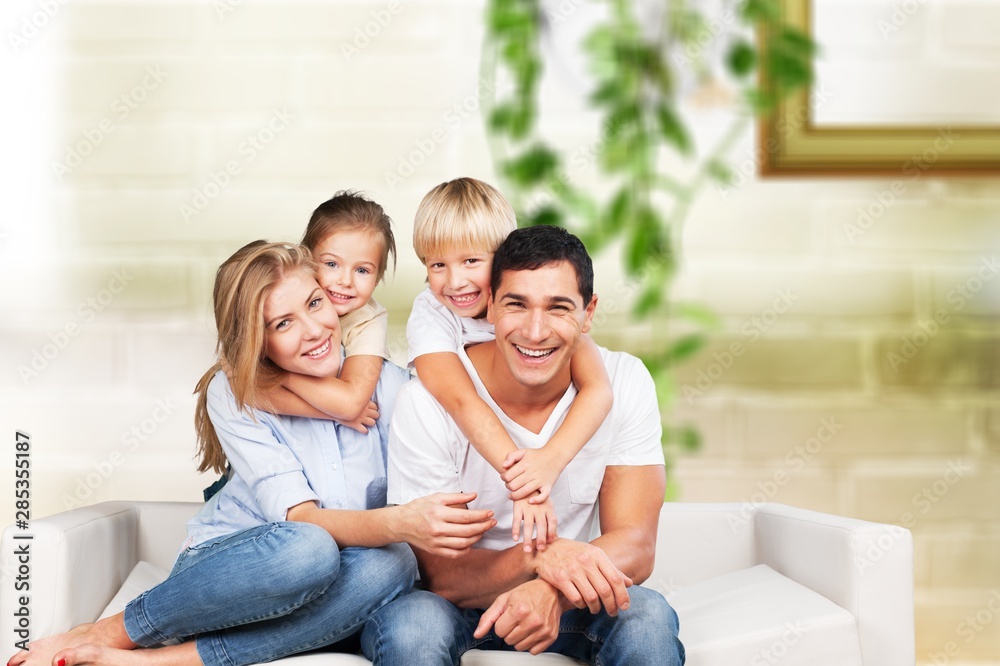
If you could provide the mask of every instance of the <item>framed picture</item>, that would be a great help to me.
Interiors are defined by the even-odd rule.
[[[777,0],[788,23],[811,35],[821,51],[814,64],[814,86],[789,95],[760,124],[761,175],[765,176],[854,175],[915,176],[986,175],[1000,173],[1000,91],[1000,68],[989,65],[990,39],[993,43],[992,59],[996,63],[995,34],[986,34],[986,26],[1000,15],[1000,5],[938,2],[855,2],[848,0]],[[951,13],[957,3],[966,14]],[[762,41],[773,37],[766,32],[759,36]],[[974,11],[986,12],[978,22]],[[835,43],[828,49],[824,36]],[[768,71],[760,72],[766,83]]]

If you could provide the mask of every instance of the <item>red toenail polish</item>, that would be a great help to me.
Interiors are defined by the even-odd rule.
[[[66,666],[66,661],[65,659],[61,659],[57,662],[57,666]]]

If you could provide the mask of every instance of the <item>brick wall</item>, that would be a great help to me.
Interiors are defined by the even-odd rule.
[[[17,427],[33,435],[33,515],[114,498],[197,500],[208,479],[193,474],[192,387],[212,359],[211,281],[218,262],[251,238],[297,239],[312,208],[341,187],[361,188],[384,204],[397,223],[401,254],[397,275],[379,290],[392,315],[391,343],[402,360],[402,324],[423,277],[409,244],[413,213],[424,191],[443,180],[465,174],[495,181],[477,108],[485,84],[478,70],[482,1],[288,3],[229,0],[199,3],[75,1],[57,6],[39,29],[42,2],[14,2],[5,9],[5,64],[25,101],[6,111],[10,146],[1,159],[7,215],[0,219],[2,298],[0,399],[6,437]],[[1000,311],[1000,185],[990,180],[916,180],[860,234],[850,231],[891,182],[883,179],[761,181],[750,175],[735,188],[711,188],[700,198],[683,233],[684,268],[673,292],[711,307],[724,321],[709,347],[678,372],[679,394],[670,418],[697,423],[705,440],[702,451],[677,461],[675,473],[683,500],[756,502],[766,500],[911,526],[915,534],[918,658],[929,660],[955,640],[962,660],[1000,659],[1000,624],[986,605],[1000,585],[1000,362],[995,322]],[[605,319],[597,333],[603,343],[639,350],[663,343],[658,327],[626,321],[627,294],[612,251],[596,261]],[[562,144],[591,155],[595,146],[569,80],[552,75],[544,98],[560,116],[546,121]],[[940,46],[966,34],[981,3],[952,3],[947,13],[935,4],[912,14],[904,29],[931,31]],[[961,56],[991,62],[996,46],[974,30]],[[699,135],[712,132],[720,112],[691,109]],[[752,136],[732,152],[735,164],[753,166]],[[879,31],[858,29],[855,36],[877,52]],[[583,183],[593,182],[592,168],[567,174]],[[12,481],[2,478],[0,494],[11,496]],[[0,514],[9,524],[14,509],[4,502]],[[913,32],[892,33],[905,44]]]

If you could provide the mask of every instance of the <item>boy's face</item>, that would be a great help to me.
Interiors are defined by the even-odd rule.
[[[338,315],[342,316],[361,307],[369,301],[376,287],[381,260],[381,249],[378,236],[364,229],[344,229],[332,233],[316,246],[312,256],[318,265],[318,279]]]
[[[461,317],[480,317],[485,315],[489,296],[491,265],[493,253],[464,249],[445,249],[425,258],[429,287],[434,296],[453,313]]]

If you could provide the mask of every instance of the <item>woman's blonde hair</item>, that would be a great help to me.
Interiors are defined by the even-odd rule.
[[[479,252],[494,252],[507,235],[517,227],[516,216],[511,206],[497,189],[487,183],[473,178],[464,177],[440,184],[425,195],[416,212],[413,236],[413,246],[421,263],[426,263],[427,257],[449,249],[467,249]]]
[[[273,287],[285,277],[300,270],[315,274],[316,268],[308,248],[288,243],[269,243],[260,239],[243,246],[218,268],[213,293],[214,311],[218,335],[216,353],[229,364],[228,376],[238,409],[242,410],[247,404],[257,404],[266,390],[276,387],[279,379],[279,369],[265,354],[264,304]],[[218,362],[200,380],[194,389],[198,396],[195,414],[195,423],[200,461],[198,471],[214,470],[221,473],[226,469],[226,457],[208,414],[207,400],[208,386],[221,366]]]
[[[331,234],[339,230],[362,230],[370,233],[377,238],[380,244],[380,263],[377,273],[377,281],[381,281],[385,274],[390,254],[395,268],[396,256],[396,247],[390,219],[381,206],[357,192],[346,190],[340,190],[330,199],[317,207],[312,214],[304,234],[301,244],[312,251]]]

